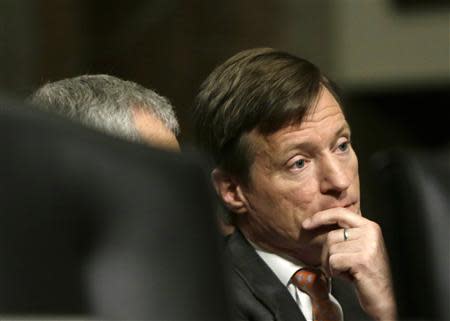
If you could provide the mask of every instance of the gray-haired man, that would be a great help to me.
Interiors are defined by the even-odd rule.
[[[42,109],[65,116],[80,122],[86,126],[100,130],[108,134],[126,139],[150,144],[159,147],[178,150],[179,146],[176,137],[179,131],[179,125],[172,106],[168,100],[151,90],[131,81],[126,81],[110,75],[83,75],[77,77],[65,79],[43,85],[31,97],[31,103]]]

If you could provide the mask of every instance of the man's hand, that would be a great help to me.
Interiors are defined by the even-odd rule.
[[[381,230],[379,225],[367,219],[344,208],[334,208],[319,212],[303,222],[303,228],[310,230],[327,225],[336,224],[343,228],[329,232],[326,242],[323,247],[322,256],[322,265],[328,275],[343,277],[352,281],[355,285],[361,306],[370,316],[377,320],[396,320],[396,307],[388,259]],[[344,240],[344,230],[346,228],[348,239]]]

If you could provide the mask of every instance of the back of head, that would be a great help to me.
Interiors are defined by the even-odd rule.
[[[34,93],[31,98],[31,103],[41,109],[56,113],[72,119],[92,128],[97,129],[111,135],[134,141],[142,141],[133,119],[133,109],[138,109],[144,111],[160,120],[164,126],[170,130],[174,135],[178,135],[179,127],[173,108],[167,99],[148,89],[136,83],[108,75],[84,75],[45,84]]]
[[[285,52],[269,48],[257,48],[240,52],[215,69],[202,84],[196,100],[194,111],[195,133],[198,144],[214,158],[215,165],[246,182],[249,166],[252,160],[251,147],[245,140],[245,134],[255,129],[264,134],[269,134],[287,125],[300,122],[319,95],[321,88],[325,87],[337,98],[333,85],[320,71],[317,67],[308,61]]]

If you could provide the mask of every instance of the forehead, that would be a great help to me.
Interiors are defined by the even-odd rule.
[[[337,120],[335,119],[345,120],[345,118],[341,107],[338,102],[328,89],[323,86],[317,98],[315,105],[311,107],[305,115],[301,123],[302,124],[296,124],[288,127],[296,127],[300,129],[307,128],[316,124],[320,124],[325,123],[331,119]]]

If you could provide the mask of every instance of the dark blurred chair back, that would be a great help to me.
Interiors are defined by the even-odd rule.
[[[450,233],[450,149],[437,152],[420,152],[416,151],[400,152],[386,152],[377,154],[373,159],[374,173],[378,183],[377,203],[382,219],[382,224],[386,241],[390,255],[399,306],[400,318],[406,320],[450,320],[450,261],[449,237]]]
[[[72,316],[81,315],[101,319],[152,320],[226,320],[228,315],[221,261],[218,252],[218,241],[208,183],[196,157],[177,155],[126,142],[83,128],[64,119],[28,110],[12,102],[0,101],[0,315],[21,316]]]

